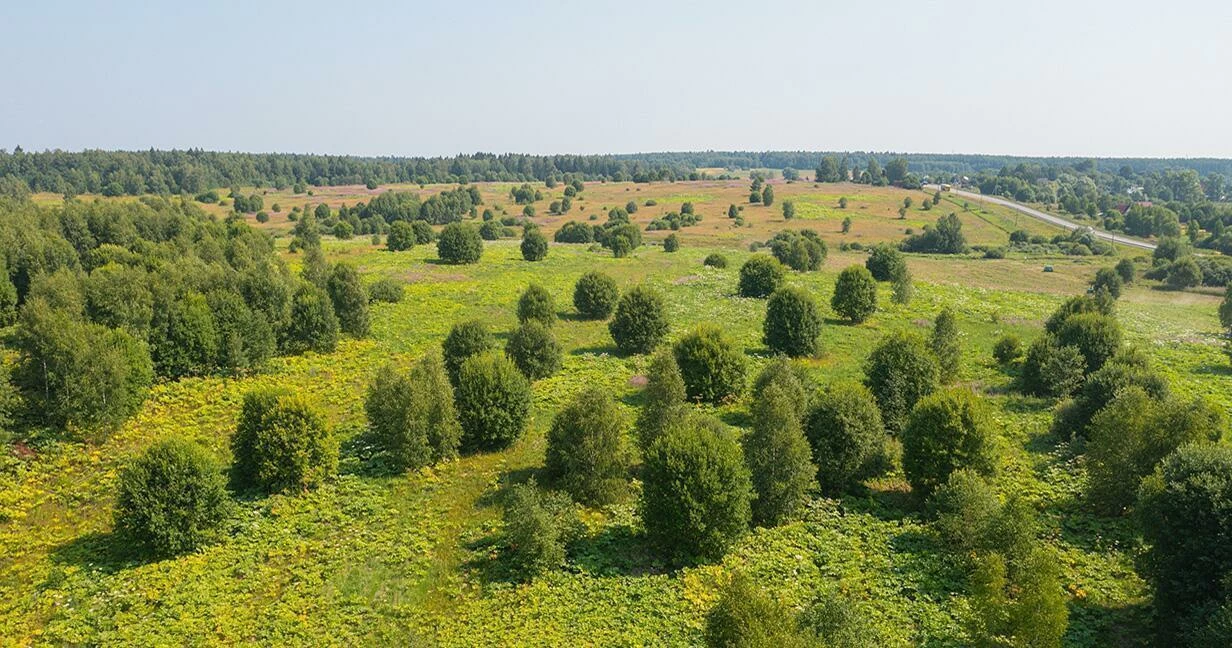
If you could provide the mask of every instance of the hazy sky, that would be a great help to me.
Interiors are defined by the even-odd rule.
[[[452,2],[84,2],[7,0],[0,4],[0,149],[163,148],[438,156],[463,152],[591,153],[714,149],[871,150],[1121,156],[1232,156],[1232,4],[1224,0],[1008,2],[791,1],[759,2],[538,2],[460,0]]]

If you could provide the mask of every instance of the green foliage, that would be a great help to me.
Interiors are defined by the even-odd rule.
[[[782,389],[791,402],[792,411],[797,419],[803,420],[810,406],[810,395],[808,389],[812,384],[812,380],[804,368],[795,366],[790,359],[784,356],[777,356],[766,364],[754,380],[752,391],[752,397],[754,401],[761,399],[765,390],[771,385],[776,385]]]
[[[276,351],[276,340],[273,331],[263,314],[252,312],[239,294],[225,290],[215,290],[206,295],[207,304],[213,315],[214,329],[217,336],[217,356],[215,364],[219,369],[232,374],[245,370],[260,368]]]
[[[1088,424],[1097,412],[1102,409],[1122,391],[1131,387],[1139,387],[1152,397],[1161,400],[1169,397],[1170,392],[1167,382],[1150,368],[1145,358],[1130,351],[1122,351],[1099,370],[1089,375],[1074,394],[1074,398],[1058,411],[1054,423],[1055,430],[1077,437],[1084,437]]]
[[[971,578],[973,618],[969,630],[978,646],[1060,646],[1068,624],[1068,610],[1061,582],[1060,566],[1053,552],[1038,546],[1016,563],[997,552],[975,557],[976,566]]]
[[[656,354],[651,360],[647,374],[647,382],[643,393],[644,400],[636,424],[639,447],[645,453],[672,423],[687,412],[685,384],[673,353],[667,349]]]
[[[827,253],[827,247],[825,243],[815,231],[810,229],[799,230],[784,230],[777,233],[767,244],[775,258],[781,263],[797,271],[812,271],[819,270],[824,263]]]
[[[935,357],[917,334],[900,332],[887,335],[876,346],[865,363],[865,384],[873,394],[878,404],[886,429],[896,433],[901,430],[909,413],[919,400],[933,392],[939,384],[939,370]]]
[[[804,435],[798,405],[790,391],[776,382],[769,382],[752,405],[752,429],[743,440],[746,464],[750,470],[755,497],[752,509],[752,521],[759,526],[775,526],[795,516],[804,506],[810,489],[815,485],[814,476],[818,471],[811,461],[810,446]]]
[[[302,282],[292,298],[290,320],[286,335],[287,336],[286,349],[292,353],[302,353],[310,350],[320,353],[332,353],[336,348],[340,327],[332,302],[325,291],[307,282]]]
[[[839,274],[831,301],[831,307],[842,317],[856,323],[861,323],[868,319],[877,310],[877,294],[876,283],[869,271],[861,266],[849,266]]]
[[[1006,334],[997,340],[993,348],[993,358],[1000,364],[1007,364],[1021,357],[1023,352],[1020,339],[1016,336],[1012,334]]]
[[[468,320],[454,325],[442,343],[443,358],[447,372],[453,384],[456,385],[460,369],[464,361],[473,355],[479,354],[492,348],[494,343],[485,324],[479,320]]]
[[[893,302],[904,306],[909,304],[914,295],[914,286],[912,277],[909,271],[905,271],[893,281],[891,298]]]
[[[329,430],[322,415],[303,398],[285,390],[261,389],[245,394],[239,422],[231,441],[234,482],[242,488],[251,488],[267,493],[298,492],[319,484],[334,475],[338,460],[338,441]]]
[[[796,214],[795,202],[789,200],[782,203],[782,212],[784,220],[791,220],[795,218]]]
[[[939,378],[942,383],[949,383],[956,379],[961,363],[962,352],[956,318],[950,308],[944,308],[936,318],[929,341],[929,346],[937,357],[940,373]]]
[[[524,580],[530,580],[562,566],[566,559],[566,545],[578,531],[579,524],[572,502],[562,495],[541,490],[532,478],[528,483],[511,485],[505,497],[503,510],[504,538],[514,575]]]
[[[706,645],[712,648],[802,648],[805,644],[791,610],[782,604],[770,598],[743,573],[737,573],[723,588],[717,602],[707,616],[705,631]]]
[[[868,389],[859,383],[839,381],[818,394],[807,416],[805,429],[812,451],[813,460],[817,467],[817,479],[823,490],[829,493],[840,493],[868,474],[872,463],[882,453],[886,440],[886,434],[876,399]]]
[[[154,312],[154,298],[150,286],[150,276],[143,268],[126,266],[115,262],[111,262],[92,270],[83,283],[86,313],[91,321],[113,328],[123,328],[139,338],[148,335]],[[11,293],[12,303],[8,307],[2,282],[0,282],[0,323],[7,325],[13,323],[16,313],[16,292],[14,287]]]
[[[986,405],[967,389],[948,389],[928,395],[917,403],[901,433],[903,448],[903,469],[914,491],[922,497],[927,497],[937,487],[948,480],[951,473],[962,468],[970,468],[985,475],[991,473],[995,466],[995,448]]]
[[[483,242],[477,230],[471,226],[461,223],[450,223],[444,227],[437,241],[437,255],[444,263],[461,264],[472,264],[478,262],[483,252]]]
[[[387,453],[395,467],[401,470],[413,469],[457,456],[461,433],[453,398],[453,392],[442,360],[436,354],[429,354],[420,360],[408,374],[400,372],[392,364],[382,367],[369,385],[365,402],[369,428],[378,446]]]
[[[89,434],[110,434],[137,411],[146,398],[153,379],[153,370],[147,346],[126,332],[80,321],[65,311],[53,308],[41,298],[35,298],[24,305],[13,342],[20,355],[13,377],[27,404],[43,423]]]
[[[524,324],[531,321],[535,321],[546,327],[551,327],[556,322],[556,312],[554,300],[550,292],[540,284],[533,283],[528,286],[519,299],[517,309],[517,316],[520,323]]]
[[[1117,273],[1123,285],[1131,284],[1135,281],[1136,275],[1136,268],[1133,261],[1128,258],[1121,258],[1114,267],[1115,272]]]
[[[877,281],[895,281],[901,277],[907,272],[906,258],[896,247],[883,243],[875,246],[871,249],[870,256],[865,262],[865,266]]]
[[[909,236],[902,244],[903,249],[910,252],[927,252],[945,254],[961,254],[967,252],[967,243],[963,234],[961,221],[954,212],[938,219],[934,226],[926,226],[923,233]],[[930,203],[925,203],[926,209]]]
[[[550,376],[559,371],[562,363],[562,350],[551,331],[537,320],[531,319],[520,325],[510,336],[506,345],[505,353],[528,379],[536,380]]]
[[[1096,313],[1083,313],[1068,317],[1056,333],[1058,344],[1062,346],[1073,346],[1082,354],[1087,371],[1098,371],[1106,361],[1116,353],[1121,343],[1121,333],[1119,325],[1113,317]]]
[[[1047,333],[1034,341],[1028,349],[1020,378],[1022,388],[1026,393],[1041,396],[1065,397],[1082,385],[1086,370],[1086,362],[1078,347],[1060,345],[1053,335]]]
[[[455,391],[455,399],[462,431],[462,448],[467,451],[497,450],[507,447],[521,436],[527,423],[531,402],[531,388],[529,382],[513,363],[501,354],[489,352],[468,357],[461,365]]]
[[[764,255],[757,255],[752,257],[743,264],[740,270],[739,287],[739,294],[743,297],[750,297],[759,298],[768,296],[778,289],[783,282],[784,274],[783,267],[775,258]]]
[[[598,387],[590,387],[579,394],[557,414],[548,433],[545,469],[554,484],[570,494],[577,501],[592,505],[606,505],[617,501],[626,493],[632,456],[627,439],[625,417],[607,391]]]
[[[354,237],[354,229],[352,225],[346,221],[339,221],[334,225],[332,232],[335,237],[340,240],[348,240]]]
[[[719,253],[710,253],[703,259],[703,265],[707,267],[712,267],[722,269],[727,267],[728,261],[726,257]]]
[[[1115,515],[1122,513],[1135,499],[1141,480],[1150,474],[1158,462],[1181,445],[1215,442],[1220,439],[1224,427],[1221,413],[1199,399],[1185,404],[1173,399],[1157,400],[1140,387],[1132,386],[1119,391],[1111,402],[1095,414],[1087,427],[1088,498],[1102,513]]]
[[[722,331],[718,326],[711,324],[700,324],[675,343],[673,352],[685,383],[688,399],[716,403],[740,396],[745,384],[745,360],[742,352]]]
[[[714,419],[691,416],[673,421],[663,435],[651,445],[644,458],[641,515],[650,543],[675,563],[684,563],[719,560],[735,540],[747,530],[750,519],[751,481],[740,447],[731,431]]]
[[[1082,295],[1069,298],[1053,313],[1045,323],[1045,328],[1048,333],[1057,334],[1064,323],[1070,316],[1086,313],[1096,313],[1104,315],[1112,315],[1114,302],[1110,295],[1097,293],[1093,295]]]
[[[212,312],[204,296],[192,291],[179,299],[160,300],[153,319],[150,337],[150,352],[158,375],[176,378],[193,375],[204,375],[212,370],[218,354],[218,339]]]
[[[384,277],[371,284],[368,288],[369,300],[374,303],[378,302],[387,303],[398,303],[402,301],[405,290],[405,284],[395,279]]]
[[[388,250],[393,252],[404,251],[412,249],[417,241],[412,225],[408,221],[398,220],[390,224],[386,242]]]
[[[1219,306],[1218,315],[1221,326],[1225,329],[1232,329],[1232,284],[1225,290],[1225,295]]]
[[[664,300],[661,295],[649,287],[637,285],[620,296],[613,319],[608,326],[610,334],[621,352],[627,354],[648,353],[660,344],[667,333],[669,328]]]
[[[664,240],[663,245],[664,251],[670,253],[678,251],[680,247],[680,240],[677,234],[674,233],[667,236]]]
[[[174,437],[153,444],[124,468],[119,477],[118,495],[114,517],[117,532],[147,555],[167,557],[192,551],[215,538],[227,513],[229,502],[226,491],[226,483],[219,466],[208,452],[196,444]]]
[[[1121,296],[1123,289],[1123,280],[1117,270],[1111,267],[1106,267],[1097,271],[1092,283],[1092,290],[1096,292],[1105,292],[1113,298],[1116,299]],[[1132,273],[1132,261],[1130,267]]]
[[[814,355],[819,350],[818,339],[821,332],[822,318],[812,297],[803,288],[783,287],[774,292],[767,303],[766,315],[763,324],[763,340],[767,347],[772,351],[794,357]]]
[[[1167,266],[1165,282],[1170,289],[1178,290],[1201,285],[1203,280],[1202,270],[1192,256],[1186,256],[1172,262]]]
[[[531,228],[524,232],[523,238],[520,247],[523,258],[525,260],[534,262],[543,260],[548,255],[548,242],[545,236],[536,228]]]
[[[319,244],[304,248],[304,257],[300,275],[301,279],[321,289],[327,288],[328,281],[330,274],[330,267]]]
[[[579,314],[588,319],[599,320],[605,320],[611,315],[617,304],[619,297],[619,291],[616,281],[608,275],[598,271],[592,270],[581,276],[575,284],[573,296],[573,303]]]
[[[370,331],[369,304],[368,294],[362,283],[358,272],[352,264],[340,262],[334,265],[328,284],[328,292],[341,331],[353,337],[361,338],[367,336]]]

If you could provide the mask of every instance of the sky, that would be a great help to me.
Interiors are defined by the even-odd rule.
[[[0,148],[34,150],[201,148],[211,150],[413,156],[484,152],[611,153],[694,150],[865,150],[907,152],[1160,157],[1232,157],[1232,4],[1223,0],[975,2],[878,0],[742,2],[605,1],[297,2],[168,2],[39,0],[0,2]]]

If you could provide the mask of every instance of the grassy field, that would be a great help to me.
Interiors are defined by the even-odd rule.
[[[569,567],[527,585],[507,581],[501,569],[499,495],[506,485],[529,478],[542,466],[545,432],[555,411],[581,387],[608,387],[631,412],[641,397],[633,379],[645,370],[646,357],[618,357],[604,324],[571,318],[570,294],[576,277],[593,268],[609,273],[624,287],[645,281],[668,296],[673,340],[698,322],[718,322],[744,349],[754,370],[767,360],[760,332],[766,302],[736,297],[736,277],[750,241],[764,240],[783,226],[779,207],[748,206],[746,182],[591,184],[568,217],[537,218],[549,230],[570,218],[653,197],[658,203],[633,215],[641,223],[691,200],[706,219],[683,232],[684,247],[674,255],[647,245],[625,260],[574,245],[555,245],[541,264],[522,261],[516,241],[489,242],[479,265],[439,266],[432,245],[392,254],[363,239],[325,242],[328,257],[355,262],[370,282],[387,275],[409,282],[402,303],[374,305],[372,337],[344,341],[335,354],[279,358],[262,374],[239,379],[205,378],[158,384],[141,412],[110,440],[93,446],[47,440],[35,444],[33,457],[5,456],[0,489],[0,644],[103,644],[158,645],[250,643],[301,645],[695,645],[724,573],[743,569],[791,605],[803,604],[821,590],[836,590],[859,605],[898,645],[960,646],[968,642],[961,622],[968,609],[964,568],[945,549],[908,496],[900,473],[872,482],[864,493],[837,500],[817,498],[798,522],[749,533],[721,564],[671,571],[643,545],[634,500],[584,514],[590,533],[571,553]],[[1004,332],[1032,339],[1056,304],[1083,287],[1105,260],[1064,257],[996,260],[910,256],[918,294],[909,306],[893,305],[883,284],[878,314],[860,326],[827,320],[820,357],[802,361],[818,385],[858,376],[872,345],[887,331],[925,328],[943,306],[955,309],[964,339],[961,381],[987,395],[1004,451],[996,486],[1025,496],[1042,512],[1046,540],[1060,551],[1071,612],[1066,646],[1137,645],[1148,637],[1149,591],[1133,569],[1137,548],[1129,522],[1087,512],[1079,497],[1085,480],[1082,460],[1049,431],[1053,402],[1013,394],[1010,376],[991,360],[991,345]],[[562,314],[555,331],[567,354],[562,372],[534,384],[533,420],[525,437],[506,451],[473,455],[407,476],[373,473],[356,438],[364,425],[363,391],[370,376],[387,360],[408,363],[441,341],[454,321],[481,317],[502,337],[515,326],[514,302],[532,280],[550,289]],[[157,562],[133,562],[110,530],[116,475],[126,460],[156,440],[176,433],[201,442],[225,461],[244,392],[265,385],[285,385],[312,395],[342,438],[343,458],[337,479],[310,494],[241,501],[223,541],[191,555]],[[774,184],[778,202],[795,199],[801,216],[791,227],[815,226],[833,246],[823,271],[788,276],[827,305],[838,270],[865,257],[835,250],[838,242],[893,240],[951,210],[959,212],[970,243],[998,244],[1016,227],[1047,234],[1056,231],[1001,209],[962,211],[961,203],[897,218],[903,196],[922,203],[925,193],[856,185]],[[1134,286],[1117,306],[1129,341],[1150,350],[1180,396],[1203,394],[1227,413],[1232,406],[1232,373],[1218,341],[1217,296]],[[320,188],[313,197],[270,193],[264,203],[283,206],[268,227],[283,232],[291,205],[352,203],[367,193],[362,187]],[[513,211],[507,184],[481,185],[486,202]],[[747,425],[747,400],[717,410],[729,424]],[[729,203],[744,204],[750,226],[737,229],[725,215]],[[732,261],[727,269],[704,268],[701,259],[717,249]],[[840,234],[844,216],[854,219],[850,235]]]

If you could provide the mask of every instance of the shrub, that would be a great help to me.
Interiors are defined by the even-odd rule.
[[[329,431],[322,416],[302,398],[284,390],[265,389],[249,392],[245,396],[238,426],[232,438],[233,474],[237,485],[269,493],[301,491],[318,484],[334,474],[338,459],[338,441]]]
[[[716,420],[691,416],[672,422],[663,435],[653,443],[644,457],[641,514],[650,543],[676,563],[719,560],[735,540],[747,530],[750,518],[751,481],[740,447],[731,431]]]
[[[1123,258],[1115,265],[1114,269],[1120,278],[1123,284],[1129,284],[1133,283],[1136,277],[1136,268],[1133,261],[1128,258]]]
[[[559,371],[562,361],[562,351],[551,331],[537,320],[528,320],[512,333],[506,345],[505,353],[528,379],[535,380],[550,376]]]
[[[812,230],[805,230],[798,231],[784,230],[779,232],[768,242],[771,252],[780,263],[798,271],[805,271],[818,270],[823,264],[827,255],[827,248],[823,240]]]
[[[891,299],[895,304],[905,305],[909,304],[914,294],[914,287],[910,271],[906,271],[893,281]]]
[[[782,265],[772,257],[764,255],[755,255],[743,264],[740,270],[739,287],[739,294],[744,297],[752,297],[756,298],[765,297],[774,292],[782,284],[784,273]]]
[[[993,351],[993,356],[996,361],[1001,364],[1007,364],[1017,359],[1022,356],[1021,342],[1017,336],[1010,334],[1005,334],[994,344]]]
[[[579,531],[580,524],[571,501],[563,495],[542,491],[532,478],[528,483],[511,485],[505,498],[503,510],[504,536],[513,574],[520,579],[529,580],[561,566],[566,561],[566,545]]]
[[[203,295],[196,292],[189,292],[180,299],[159,300],[155,312],[150,334],[150,352],[158,375],[176,378],[193,375],[202,375],[211,371],[218,355],[217,346],[218,338],[212,311]]]
[[[588,224],[575,221],[569,221],[554,233],[554,241],[558,243],[591,243],[595,241],[594,231],[594,227]]]
[[[219,369],[232,373],[259,367],[274,354],[276,345],[274,333],[264,315],[252,312],[240,294],[226,289],[215,289],[206,296],[207,304],[213,314],[215,332],[217,336],[216,346],[218,353],[214,363]]]
[[[1226,576],[1232,572],[1232,448],[1224,445],[1185,446],[1167,456],[1143,483],[1138,499],[1137,513],[1147,547],[1142,573],[1154,588],[1156,616],[1160,624],[1161,638],[1165,644],[1181,632],[1197,626],[1209,610],[1232,597],[1232,584]]]
[[[370,322],[368,308],[368,295],[354,266],[348,263],[340,262],[334,265],[328,284],[328,290],[333,308],[341,330],[349,335],[359,338],[367,336],[370,331]]]
[[[438,256],[444,263],[461,264],[470,264],[478,262],[482,254],[483,248],[482,239],[476,229],[466,224],[456,222],[445,226],[437,241]]]
[[[821,330],[822,320],[815,303],[810,295],[802,289],[790,287],[782,287],[774,292],[768,302],[763,328],[763,339],[768,348],[775,352],[795,357],[813,355],[818,351],[818,340]]]
[[[620,352],[627,354],[648,353],[661,343],[669,328],[663,298],[655,291],[639,284],[621,296],[618,302],[613,320],[609,324],[609,330]]]
[[[869,467],[882,451],[886,439],[885,428],[873,394],[863,385],[850,382],[837,382],[819,394],[807,417],[806,430],[817,472],[817,479],[823,490],[829,493],[839,493],[868,474]]]
[[[875,281],[867,269],[861,266],[850,266],[839,274],[831,301],[832,308],[841,316],[855,323],[860,323],[868,319],[876,310],[877,295]]]
[[[616,281],[612,277],[598,271],[589,271],[580,277],[575,285],[573,296],[573,303],[579,314],[588,319],[597,320],[605,320],[611,315],[616,306],[619,296],[619,292]]]
[[[537,228],[532,228],[524,232],[520,248],[524,260],[529,261],[540,261],[547,257],[548,249],[548,242],[546,238]]]
[[[1232,285],[1229,285],[1225,292],[1225,295],[1218,309],[1218,315],[1221,325],[1226,329],[1232,329]]]
[[[728,264],[728,260],[724,255],[717,253],[710,253],[703,259],[703,265],[707,267],[721,268],[726,268]]]
[[[1114,299],[1121,297],[1123,284],[1121,277],[1114,268],[1108,267],[1098,270],[1092,282],[1092,290],[1096,292],[1104,291]]]
[[[410,222],[414,236],[415,244],[424,244],[431,243],[436,237],[431,225],[425,220],[414,220]]]
[[[1221,414],[1200,400],[1184,403],[1169,399],[1161,401],[1152,397],[1139,387],[1131,386],[1117,393],[1114,400],[1094,415],[1087,427],[1088,498],[1102,513],[1121,514],[1135,499],[1141,480],[1150,474],[1157,463],[1181,445],[1218,441],[1223,425]]]
[[[389,455],[394,466],[400,470],[413,469],[456,456],[461,435],[451,387],[441,359],[435,355],[428,355],[418,362],[408,375],[400,373],[391,365],[384,366],[376,375],[368,388],[365,405],[369,426],[377,445]]]
[[[1111,315],[1114,303],[1109,295],[1098,293],[1094,295],[1084,295],[1069,298],[1053,313],[1045,323],[1045,328],[1047,332],[1055,335],[1070,316],[1086,313],[1097,313],[1105,315]]]
[[[1121,344],[1121,331],[1115,319],[1110,316],[1096,313],[1083,313],[1068,317],[1056,333],[1057,343],[1062,346],[1073,346],[1082,354],[1087,371],[1097,371],[1110,358],[1115,354]]]
[[[308,282],[301,282],[292,299],[290,319],[286,334],[287,340],[286,347],[290,353],[302,353],[310,350],[322,353],[331,353],[336,348],[340,326],[331,301],[325,291]]]
[[[805,504],[817,470],[811,461],[810,446],[804,435],[797,404],[789,390],[774,381],[764,388],[752,406],[753,428],[743,440],[746,463],[751,474],[755,497],[752,510],[752,521],[759,526],[775,526],[794,516]]]
[[[402,301],[405,287],[403,283],[391,278],[382,278],[375,282],[368,288],[369,300],[373,302],[397,303]]]
[[[989,553],[975,557],[975,568],[970,579],[973,616],[968,631],[978,645],[989,646],[1013,645],[1034,646],[1059,646],[1068,624],[1066,597],[1062,588],[1060,567],[1054,553],[1042,547],[1036,547],[1020,558],[1007,557],[999,553]]]
[[[935,488],[947,480],[952,472],[961,468],[971,468],[983,474],[991,473],[994,466],[993,438],[988,423],[985,405],[968,389],[948,389],[931,394],[917,403],[902,431],[903,455],[903,469],[914,491],[924,498],[930,495]]]
[[[390,226],[388,234],[386,238],[386,246],[389,251],[403,251],[412,249],[417,242],[417,238],[412,225],[405,221],[399,220],[393,222]]]
[[[1176,290],[1202,285],[1203,275],[1201,269],[1192,256],[1185,256],[1174,261],[1167,266],[1165,282],[1169,288]]]
[[[631,460],[625,429],[625,417],[606,389],[591,386],[579,394],[557,414],[547,435],[546,472],[555,484],[567,492],[576,500],[591,505],[609,504],[618,500],[626,492]]]
[[[461,366],[466,359],[473,355],[479,354],[492,348],[493,342],[485,324],[478,320],[468,320],[454,325],[442,344],[443,358],[446,369],[452,383],[456,386]]]
[[[512,362],[502,355],[489,352],[468,357],[461,365],[455,392],[456,405],[463,434],[462,447],[468,451],[501,449],[510,445],[522,435],[528,418],[531,401],[530,383]]]
[[[938,386],[939,372],[935,358],[920,337],[912,333],[891,333],[883,338],[874,349],[866,362],[864,369],[866,377],[864,383],[873,394],[878,404],[886,428],[892,432],[900,431],[908,414],[920,399],[932,393]]]
[[[1144,358],[1138,357],[1132,352],[1122,351],[1098,371],[1091,373],[1076,391],[1073,399],[1058,411],[1054,420],[1054,428],[1060,432],[1065,432],[1075,437],[1084,436],[1088,424],[1097,412],[1105,407],[1121,391],[1136,386],[1141,388],[1154,398],[1162,400],[1169,397],[1169,389],[1166,381],[1151,370]]]
[[[903,254],[896,248],[887,244],[878,244],[871,249],[870,255],[866,261],[865,266],[877,281],[894,281],[907,272],[906,260]]]
[[[680,247],[680,241],[678,235],[673,233],[667,236],[664,240],[663,245],[664,251],[670,253],[678,251]]]
[[[339,221],[334,226],[332,232],[335,237],[340,240],[350,240],[354,235],[354,228],[348,221]],[[268,220],[268,216],[266,216],[266,220]]]
[[[644,401],[636,423],[639,446],[645,453],[655,440],[659,437],[672,421],[684,416],[687,411],[685,385],[674,356],[670,351],[659,352],[651,361],[647,374],[647,382],[644,392]]]
[[[745,382],[745,363],[743,354],[717,325],[701,324],[674,344],[673,352],[685,383],[688,399],[717,403],[739,395],[743,390]]]
[[[1075,346],[1061,346],[1051,334],[1045,334],[1033,342],[1028,349],[1020,378],[1022,388],[1026,393],[1041,396],[1063,397],[1069,395],[1081,385],[1086,371],[1085,359]]]
[[[712,648],[769,648],[783,646],[802,646],[806,645],[800,634],[793,614],[789,608],[770,598],[744,574],[738,573],[724,587],[717,602],[707,616],[705,631],[706,645]]]
[[[207,543],[215,537],[227,513],[228,502],[225,480],[212,456],[198,445],[181,439],[173,438],[157,442],[125,467],[119,478],[119,493],[115,513],[115,526],[119,534],[149,555],[163,557],[189,552]]]
[[[952,382],[957,376],[961,361],[961,348],[956,319],[953,313],[949,308],[945,308],[936,318],[929,341],[929,345],[937,358],[940,372],[939,377],[942,383]]]
[[[556,322],[556,311],[553,297],[545,288],[538,284],[530,284],[519,299],[517,310],[517,316],[520,323],[524,324],[530,321],[536,321],[548,328]]]
[[[751,397],[755,400],[761,399],[765,390],[771,385],[776,385],[783,389],[790,401],[794,414],[797,419],[803,420],[808,411],[810,404],[810,395],[805,386],[813,384],[806,373],[792,364],[791,360],[783,356],[777,356],[766,365],[754,380]]]

